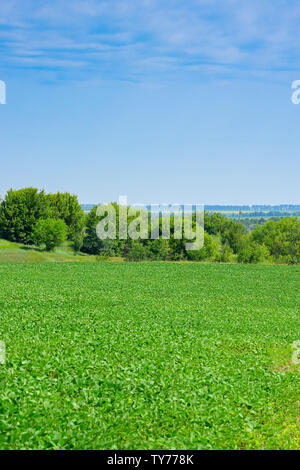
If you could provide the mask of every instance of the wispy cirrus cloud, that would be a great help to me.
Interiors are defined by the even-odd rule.
[[[229,77],[241,73],[266,72],[270,69],[281,71],[300,65],[300,6],[298,0],[251,0],[191,0],[187,2],[182,0],[75,0],[71,2],[67,0],[14,0],[0,4],[0,28],[1,68],[8,70],[13,64],[26,70],[38,67],[64,73],[64,77],[68,80],[68,74],[73,77],[77,68],[86,69],[87,77],[131,79],[159,75],[185,73],[225,74]]]

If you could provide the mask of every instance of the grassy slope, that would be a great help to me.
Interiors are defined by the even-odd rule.
[[[5,341],[7,349],[7,363],[0,366],[0,448],[70,449],[74,448],[141,449],[275,448],[290,449],[299,448],[299,375],[297,367],[291,364],[291,343],[299,338],[299,267],[183,264],[169,263],[57,263],[14,264],[0,264],[0,339]]]
[[[72,261],[76,262],[85,261],[95,261],[95,257],[93,256],[86,255],[82,253],[74,255],[69,243],[64,244],[53,252],[47,252],[36,247],[32,246],[27,246],[16,243],[10,242],[6,240],[0,239],[0,262],[35,262]]]

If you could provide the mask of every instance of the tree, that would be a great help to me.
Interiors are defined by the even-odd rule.
[[[253,231],[253,240],[259,244],[263,244],[268,248],[271,255],[277,260],[281,262],[294,263],[300,263],[300,220],[296,217],[285,217],[276,221],[272,220],[261,226],[257,226]]]
[[[247,238],[245,232],[245,227],[241,224],[235,221],[227,219],[225,224],[222,230],[222,241],[225,245],[227,242],[234,253],[238,253],[245,246],[247,242]]]
[[[84,225],[84,213],[76,195],[72,195],[68,192],[62,193],[59,192],[54,194],[47,194],[46,196],[50,209],[51,218],[58,219],[62,219],[66,224],[68,228],[68,239],[72,240],[76,236],[81,233]]]
[[[121,245],[120,240],[110,239],[100,239],[97,235],[96,228],[102,217],[97,215],[97,206],[94,206],[91,210],[86,216],[85,223],[85,233],[83,239],[82,251],[92,255],[114,256],[118,254],[119,245]]]
[[[100,219],[97,215],[97,206],[94,206],[85,217],[85,233],[83,241],[82,251],[89,254],[98,255],[102,246],[101,241],[98,237],[96,231],[96,227]]]
[[[232,262],[234,257],[233,252],[228,243],[226,243],[226,244],[222,246],[220,256],[219,254],[219,258],[220,262],[225,262],[223,263]]]
[[[251,242],[241,250],[238,254],[238,262],[243,263],[255,263],[253,264],[264,262],[270,260],[270,253],[268,249],[264,244],[260,245],[256,242]]]
[[[75,254],[78,253],[81,249],[83,245],[83,234],[81,233],[76,233],[72,238],[73,245],[73,249]]]
[[[42,218],[46,218],[49,214],[49,209],[44,191],[40,191],[35,188],[30,187],[18,190],[10,189],[1,204],[0,209],[0,218],[1,236],[8,240],[26,244],[30,244],[33,243],[32,235],[33,229],[38,220]]]
[[[156,239],[150,240],[148,244],[149,248],[149,254],[151,259],[156,260],[165,260],[170,259],[171,254],[170,251],[169,240],[158,238]]]
[[[204,217],[204,223],[206,232],[213,235],[217,235],[218,233],[222,233],[227,224],[226,225],[227,220],[224,216],[219,213],[214,213],[210,215],[208,212],[205,212]]]
[[[47,218],[49,219],[42,219],[38,221],[33,231],[33,239],[38,246],[45,245],[47,251],[52,251],[56,247],[66,240],[67,236],[68,229],[64,221],[60,220],[53,219]]]
[[[204,233],[204,243],[203,247],[199,250],[195,250],[187,251],[187,258],[194,261],[207,260],[213,261],[217,259],[219,254],[219,245],[218,243],[213,236],[205,232]]]
[[[129,244],[126,255],[126,261],[139,261],[144,260],[148,258],[149,254],[147,247],[143,245],[141,241],[139,240],[132,240]]]

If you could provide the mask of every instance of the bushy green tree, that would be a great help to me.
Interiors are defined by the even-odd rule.
[[[131,240],[128,245],[126,252],[126,256],[125,257],[126,261],[141,261],[146,259],[149,258],[149,252],[146,246],[139,240]]]
[[[217,260],[219,254],[220,246],[216,239],[211,235],[206,232],[204,232],[204,243],[203,247],[199,250],[193,250],[187,251],[187,258],[190,260],[198,261],[204,260],[208,260],[213,261]]]
[[[238,262],[243,263],[254,263],[254,264],[269,261],[271,260],[270,253],[267,247],[263,244],[261,245],[256,242],[251,242],[241,250],[238,254]]]
[[[300,263],[300,220],[296,217],[285,217],[276,221],[272,220],[265,223],[264,225],[255,227],[253,231],[253,239],[256,243],[265,245],[274,259],[280,262],[296,263]]]
[[[226,245],[222,245],[220,254],[219,255],[219,261],[225,263],[229,263],[233,261],[234,257],[233,251],[230,247],[228,243],[224,244]]]
[[[151,259],[156,260],[167,260],[171,258],[171,252],[169,242],[169,240],[158,238],[157,239],[151,240],[150,240],[148,245],[149,249],[149,255]]]
[[[85,221],[85,231],[83,239],[82,251],[90,254],[97,255],[110,256],[114,256],[118,255],[121,248],[124,244],[123,241],[116,239],[107,239],[101,240],[97,235],[96,228],[101,219],[101,217],[97,215],[97,206],[94,206],[91,210],[86,216]]]
[[[175,239],[171,233],[171,237],[169,241],[170,253],[170,259],[175,261],[179,260],[183,260],[186,256],[185,244],[186,242],[184,238],[180,239]]]
[[[241,224],[235,221],[227,219],[224,226],[222,230],[222,241],[224,244],[228,243],[233,252],[237,253],[245,247],[247,243],[247,239],[245,227]]]
[[[72,238],[73,249],[75,254],[79,252],[80,252],[81,249],[83,245],[83,233],[81,232],[77,232],[79,233],[75,233]]]
[[[222,233],[227,226],[228,219],[225,218],[222,214],[218,213],[214,213],[210,215],[209,213],[205,212],[204,217],[204,224],[206,232],[212,235],[217,235],[218,233]]]
[[[67,237],[67,233],[68,229],[66,225],[63,220],[57,219],[40,219],[37,223],[33,231],[32,237],[36,245],[40,246],[45,245],[47,251],[51,251],[65,241]]]
[[[0,210],[0,218],[1,236],[8,240],[26,244],[30,244],[33,243],[32,232],[33,234],[33,229],[39,219],[49,217],[49,209],[44,191],[40,191],[35,188],[30,187],[18,190],[10,189],[1,203]]]
[[[59,192],[54,194],[47,194],[46,197],[49,205],[51,218],[62,219],[66,224],[68,228],[68,237],[71,241],[80,234],[83,228],[84,224],[84,213],[76,195],[73,195],[67,192],[63,193]]]
[[[97,237],[96,228],[97,224],[100,219],[97,215],[97,206],[94,206],[88,213],[85,218],[85,232],[84,236],[83,241],[82,251],[89,254],[98,255],[100,251],[101,247],[101,240]]]

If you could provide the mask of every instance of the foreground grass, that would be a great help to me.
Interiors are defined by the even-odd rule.
[[[74,254],[70,242],[65,243],[54,251],[53,252],[49,252],[34,246],[30,246],[8,241],[0,238],[0,262],[8,262],[12,263],[21,262],[78,262],[96,261],[96,256],[87,255],[82,253]]]
[[[299,338],[299,267],[151,263],[96,263],[0,264],[0,340],[6,341],[7,362],[0,366],[0,449],[38,448],[43,449],[248,449],[299,449],[299,373],[291,361],[291,343]]]

